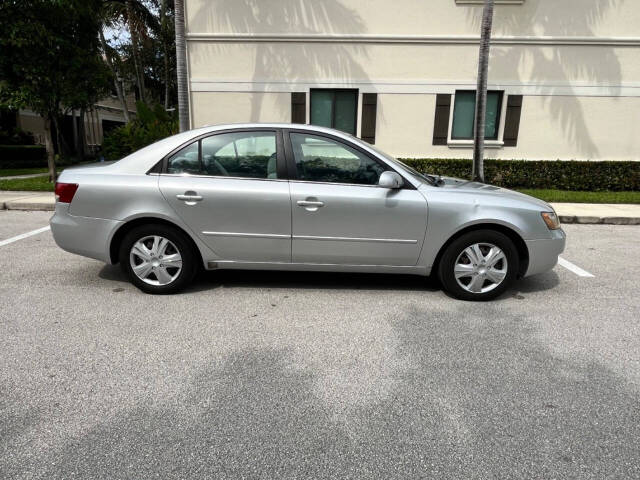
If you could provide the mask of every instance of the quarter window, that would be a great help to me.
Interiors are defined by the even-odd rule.
[[[476,95],[476,91],[457,91],[455,97],[453,124],[451,138],[455,140],[468,139],[473,139]],[[490,140],[497,140],[499,128],[503,92],[492,91],[487,94],[486,122],[485,129],[485,139]]]
[[[357,100],[359,91],[355,90],[313,89],[311,92],[311,105],[310,110],[311,124],[321,126],[338,129],[355,136],[356,132]]]
[[[307,134],[291,133],[290,135],[296,166],[297,178],[301,180],[350,184],[376,185],[381,174],[386,168],[366,155],[344,144],[325,137]]]
[[[178,152],[169,157],[167,165],[167,172],[171,174],[200,174],[200,166],[198,150],[199,151],[198,142],[194,142],[178,151]]]

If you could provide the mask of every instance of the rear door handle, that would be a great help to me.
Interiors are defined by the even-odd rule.
[[[301,201],[297,201],[297,205],[304,207],[320,207],[324,206],[324,202],[320,201],[315,201],[299,200]]]
[[[198,202],[203,200],[203,197],[199,195],[195,194],[177,194],[176,198],[189,204],[190,203]]]

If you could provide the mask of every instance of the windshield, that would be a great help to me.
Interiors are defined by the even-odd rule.
[[[372,145],[368,145],[368,149],[369,147],[387,160],[396,165],[407,171],[419,179],[423,180],[433,185],[436,185],[436,179],[433,175],[425,174],[421,173],[414,168],[408,165],[383,151],[376,147]]]

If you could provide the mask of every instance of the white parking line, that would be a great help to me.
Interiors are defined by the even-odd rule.
[[[0,247],[4,246],[6,245],[40,233],[50,230],[50,226],[46,226],[39,229],[34,230],[5,240],[0,241]]]
[[[560,257],[558,259],[558,264],[563,267],[581,277],[593,278],[595,276],[574,264]]]

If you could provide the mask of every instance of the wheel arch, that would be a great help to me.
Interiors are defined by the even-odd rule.
[[[519,233],[514,229],[499,223],[482,222],[467,226],[455,232],[440,248],[435,258],[431,271],[437,273],[440,261],[444,253],[450,244],[461,236],[473,231],[484,230],[493,230],[502,233],[512,240],[517,250],[519,259],[519,267],[517,277],[522,278],[528,269],[529,261],[529,252],[526,243]]]
[[[203,262],[202,253],[190,234],[183,228],[171,221],[157,217],[144,216],[131,219],[119,227],[111,238],[109,249],[110,259],[112,264],[117,264],[119,261],[119,252],[121,244],[125,236],[133,229],[139,226],[144,225],[156,224],[169,226],[183,233],[188,240],[197,256],[202,266]]]

